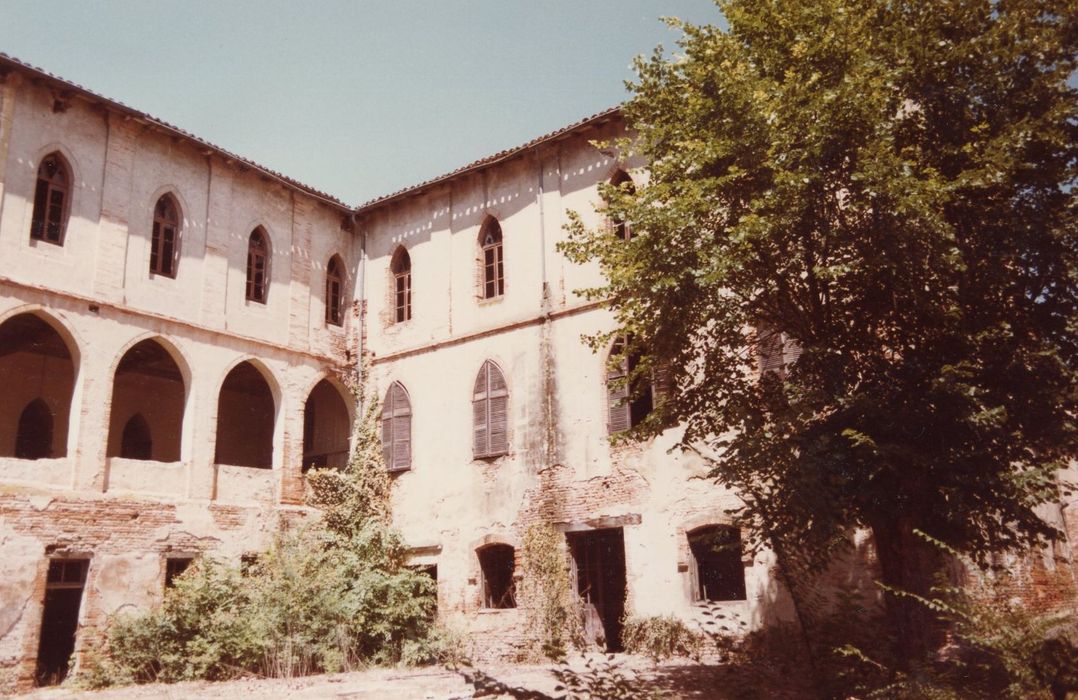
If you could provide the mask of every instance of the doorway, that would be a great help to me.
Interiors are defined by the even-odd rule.
[[[53,559],[49,563],[35,678],[38,686],[59,684],[67,676],[70,657],[74,651],[82,596],[89,564],[88,559]]]
[[[622,651],[621,635],[626,593],[626,573],[623,528],[609,528],[586,531],[566,533],[571,557],[572,577],[584,611],[585,632],[589,640],[598,640],[605,644],[607,651]]]

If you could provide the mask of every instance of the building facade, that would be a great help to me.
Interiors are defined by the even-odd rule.
[[[726,513],[737,497],[705,479],[705,464],[674,450],[677,428],[646,442],[612,445],[608,437],[647,414],[647,399],[624,403],[606,351],[594,352],[580,338],[615,327],[611,313],[575,292],[600,283],[598,267],[569,263],[556,249],[570,210],[594,226],[603,225],[597,186],[640,181],[643,163],[621,161],[591,145],[625,131],[614,109],[388,197],[354,208],[168,125],[10,58],[0,56],[0,417],[0,689],[56,681],[98,635],[111,613],[160,601],[166,582],[200,552],[233,559],[266,547],[282,523],[318,517],[304,505],[304,466],[344,464],[355,411],[344,381],[362,356],[369,357],[371,388],[383,399],[383,440],[393,481],[393,516],[420,565],[437,577],[439,614],[467,634],[477,657],[514,656],[527,642],[518,563],[527,528],[547,523],[563,533],[574,582],[598,639],[616,649],[625,615],[695,615],[702,600],[721,606],[751,629],[791,615],[768,552],[750,556],[733,546],[716,555],[712,542],[738,542]],[[631,236],[627,223],[606,221],[612,235]],[[657,376],[649,400],[658,400],[663,384]]]

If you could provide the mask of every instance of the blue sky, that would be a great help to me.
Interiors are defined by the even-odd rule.
[[[634,55],[647,54],[659,43],[672,50],[679,34],[660,22],[659,16],[675,16],[697,23],[718,22],[718,11],[710,0],[532,0],[320,1],[247,0],[226,2],[138,0],[59,2],[52,0],[0,0],[0,50],[176,125],[264,165],[355,204],[429,178],[489,154],[518,144],[623,101]]]

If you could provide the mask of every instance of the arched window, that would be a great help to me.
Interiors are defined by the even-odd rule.
[[[394,382],[387,391],[382,412],[382,441],[384,462],[389,471],[398,471],[410,469],[411,465],[411,417],[410,402],[406,391],[401,384]]]
[[[152,438],[150,428],[145,418],[139,413],[135,413],[125,424],[122,433],[120,452],[119,457],[138,460],[150,460],[152,456]]]
[[[343,287],[343,266],[338,256],[334,255],[328,262],[326,277],[326,301],[325,316],[327,324],[338,326],[342,325],[343,316],[342,309]]]
[[[68,167],[59,153],[53,152],[43,159],[38,170],[31,227],[31,238],[63,246],[69,207],[70,185],[70,176]]]
[[[180,226],[179,208],[174,198],[168,194],[160,196],[155,206],[152,232],[150,262],[150,273],[171,277],[175,277],[178,261]]]
[[[393,278],[394,300],[394,323],[400,323],[410,320],[412,316],[411,291],[411,267],[409,254],[403,247],[399,247],[395,253],[391,265],[391,270]]]
[[[482,577],[483,589],[482,607],[490,609],[507,609],[516,607],[514,574],[515,568],[515,551],[513,546],[506,544],[492,544],[477,550]]]
[[[53,427],[53,415],[47,404],[42,399],[38,398],[27,404],[20,415],[17,428],[15,447],[15,457],[23,459],[40,459],[52,457]]]
[[[250,301],[265,304],[267,295],[269,254],[269,244],[264,230],[260,226],[250,233],[247,260],[246,299]]]
[[[475,383],[473,393],[473,452],[475,458],[487,458],[503,455],[508,452],[507,430],[508,414],[508,389],[501,370],[492,362],[488,360],[483,364]]]
[[[723,601],[746,600],[746,590],[740,531],[734,526],[710,525],[699,528],[688,533],[690,553],[690,572],[693,601]]]
[[[504,295],[504,273],[502,235],[501,227],[497,220],[489,216],[480,230],[480,240],[482,255],[482,298],[487,299],[495,298]]]
[[[611,179],[610,184],[627,194],[635,194],[635,185],[629,175],[624,170],[617,170]],[[631,222],[625,221],[618,218],[612,218],[608,220],[608,225],[612,234],[624,240],[630,240],[632,236],[632,229]]]

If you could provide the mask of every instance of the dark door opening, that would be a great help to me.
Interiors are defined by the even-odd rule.
[[[89,561],[85,559],[53,559],[49,563],[35,679],[38,686],[58,684],[66,678],[70,658],[74,650],[80,607]]]
[[[621,636],[626,594],[626,576],[623,528],[609,528],[567,534],[576,589],[584,609],[585,631],[593,639],[599,636],[599,629],[588,629],[597,625],[588,621],[598,618],[602,638],[608,651],[618,651],[622,649]]]

